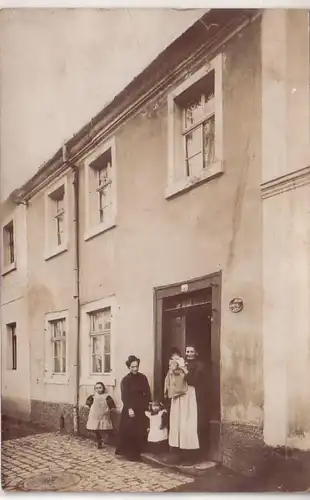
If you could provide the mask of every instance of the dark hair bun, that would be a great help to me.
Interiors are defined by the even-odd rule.
[[[140,359],[134,355],[130,355],[126,361],[126,365],[129,369],[132,362],[138,362],[136,363],[140,364]]]

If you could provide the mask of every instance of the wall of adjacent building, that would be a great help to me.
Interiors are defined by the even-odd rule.
[[[2,413],[17,418],[30,418],[30,388],[29,365],[29,335],[27,305],[27,247],[26,210],[23,205],[17,206],[7,202],[1,204],[1,225],[12,218],[14,218],[15,232],[16,238],[15,243],[16,269],[1,276],[1,319],[2,387]],[[7,327],[11,323],[16,323],[17,347],[17,369],[12,371],[11,360],[12,354],[9,343]]]
[[[310,324],[309,320],[310,294],[310,235],[309,231],[310,191],[310,114],[309,83],[310,79],[309,62],[309,15],[307,10],[265,10],[262,25],[262,154],[263,233],[263,280],[264,292],[263,325],[264,355],[264,440],[270,446],[287,446],[304,450],[310,450],[310,387],[308,382],[310,366]]]

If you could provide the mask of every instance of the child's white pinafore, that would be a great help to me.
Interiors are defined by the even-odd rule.
[[[91,406],[86,427],[89,430],[108,430],[113,429],[112,422],[110,416],[110,410],[106,400],[108,395],[106,394],[101,394],[95,393],[92,406]]]
[[[168,439],[168,432],[167,428],[161,429],[160,429],[162,421],[162,416],[165,411],[166,410],[162,410],[157,413],[158,414],[153,415],[149,412],[145,412],[146,415],[149,419],[149,428],[150,428],[148,436],[148,441],[151,442],[157,443],[158,442],[164,441]]]

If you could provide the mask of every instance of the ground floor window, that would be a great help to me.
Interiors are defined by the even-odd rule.
[[[89,319],[90,352],[91,358],[91,374],[110,373],[111,369],[111,308],[109,307],[97,310],[88,313]]]
[[[60,319],[54,320],[49,321],[51,333],[52,353],[53,361],[53,365],[52,372],[56,374],[57,373],[66,373],[66,321],[65,317]]]
[[[7,368],[10,370],[17,370],[17,344],[16,327],[16,323],[11,323],[7,325],[7,331],[8,351],[8,355],[7,362],[8,360]]]
[[[68,383],[68,343],[69,339],[68,330],[69,325],[68,318],[68,311],[61,311],[57,312],[52,312],[47,314],[45,320],[45,381],[49,383]]]

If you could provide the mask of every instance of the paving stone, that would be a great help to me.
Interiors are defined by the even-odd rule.
[[[2,442],[2,482],[4,491],[36,491],[43,487],[42,491],[51,490],[55,491],[148,492],[163,492],[180,485],[192,482],[192,478],[173,472],[169,472],[141,463],[128,462],[114,455],[113,450],[107,447],[99,451],[93,442],[82,438],[58,433],[44,433]],[[70,484],[70,478],[74,478],[75,484]],[[68,479],[66,484],[64,477]]]

